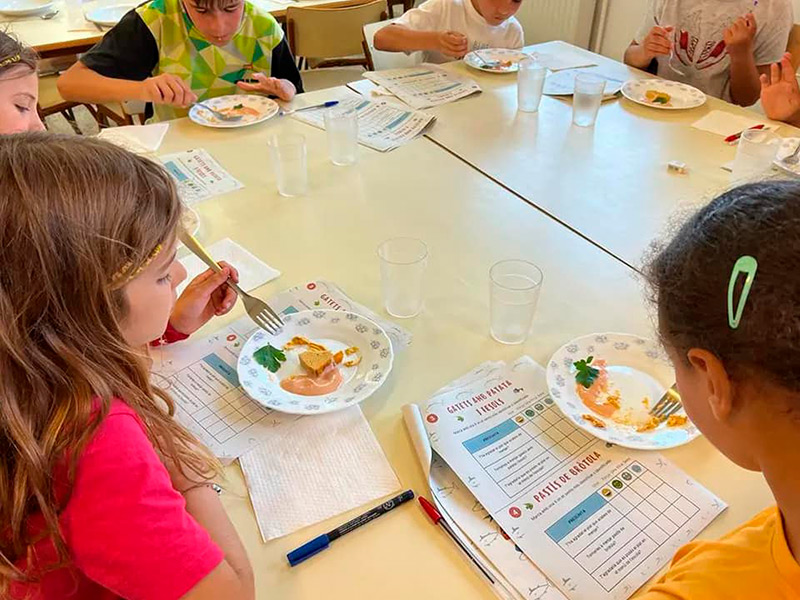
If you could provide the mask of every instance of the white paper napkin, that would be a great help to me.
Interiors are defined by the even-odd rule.
[[[243,455],[239,459],[262,537],[266,541],[289,534],[302,528],[348,511],[398,491],[400,484],[359,407],[353,407],[325,415],[302,417],[277,429],[263,444]]]
[[[719,110],[714,110],[692,124],[693,128],[727,137],[736,134],[756,125],[762,124],[767,125],[766,120],[760,120]]]
[[[105,140],[137,153],[152,153],[158,150],[169,128],[169,123],[153,123],[155,124],[115,127],[103,129],[97,137]]]
[[[597,66],[597,63],[591,61],[579,56],[558,55],[543,53],[534,53],[532,54],[538,62],[551,71],[554,72],[570,69],[584,68]]]
[[[269,266],[240,245],[228,238],[225,238],[207,247],[208,252],[217,262],[226,261],[238,270],[240,279],[239,286],[244,290],[248,292],[280,276],[280,272]],[[180,261],[187,270],[187,279],[177,287],[178,294],[182,293],[191,280],[209,267],[193,254],[184,258]]]

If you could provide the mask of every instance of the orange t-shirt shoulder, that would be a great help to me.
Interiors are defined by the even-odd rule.
[[[760,513],[750,521],[716,541],[696,541],[685,546],[676,553],[670,568],[661,579],[636,600],[800,600],[800,567],[788,547],[781,517],[777,507],[772,507]]]

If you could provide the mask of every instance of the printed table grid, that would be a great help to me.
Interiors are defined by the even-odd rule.
[[[616,477],[602,486],[568,514],[548,528],[547,533],[583,570],[609,593],[623,580],[624,574],[642,563],[696,514],[700,509],[656,475],[635,461]]]

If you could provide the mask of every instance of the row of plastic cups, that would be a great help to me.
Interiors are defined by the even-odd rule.
[[[606,80],[602,77],[589,73],[577,73],[575,79],[573,102],[573,123],[578,126],[589,127],[594,125],[604,96]],[[518,81],[518,110],[525,112],[537,112],[542,98],[547,69],[532,58],[526,58],[519,62]]]
[[[528,338],[537,305],[543,279],[542,271],[535,264],[522,260],[504,260],[494,264],[489,271],[490,289],[490,333],[495,340],[507,344],[521,344]],[[397,318],[410,318],[419,314],[424,305],[424,282],[429,256],[428,246],[422,241],[412,238],[395,238],[383,242],[378,248],[380,263],[382,293],[386,312]]]
[[[268,146],[276,176],[279,193],[284,196],[291,197],[306,195],[308,189],[307,149],[305,137],[301,134],[277,134],[268,139]],[[336,165],[345,166],[356,164],[358,157],[358,123],[356,110],[331,107],[324,112],[324,122],[327,135],[330,160]]]

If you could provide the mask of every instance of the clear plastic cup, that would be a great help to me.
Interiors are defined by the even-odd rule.
[[[423,303],[423,292],[424,274],[427,266],[428,252],[427,246],[423,241],[412,238],[393,238],[382,243],[378,248],[378,254],[380,258],[381,279],[384,304],[387,312],[391,315],[398,318],[408,318],[416,316],[421,311]]]
[[[601,105],[605,89],[606,81],[605,79],[596,75],[588,73],[578,73],[575,78],[573,101],[573,123],[578,126],[585,127],[590,127],[594,125]]]
[[[330,158],[334,165],[343,166],[351,165],[357,162],[358,154],[358,122],[356,110],[331,107],[324,112],[324,122],[327,133]]]
[[[546,68],[532,58],[525,58],[519,62],[518,79],[518,110],[525,112],[537,112],[541,101],[546,75]]]
[[[494,264],[489,271],[490,281],[490,332],[493,339],[504,344],[521,344],[526,340],[530,332],[543,280],[543,273],[535,264],[522,260],[504,260]]]
[[[293,197],[305,195],[308,190],[307,155],[305,137],[300,134],[278,134],[267,140],[277,181],[278,191],[282,196]]]
[[[763,175],[772,168],[772,164],[776,157],[780,142],[780,138],[773,132],[769,130],[746,130],[741,134],[738,144],[732,171],[732,180],[737,181],[745,181],[754,179]]]

